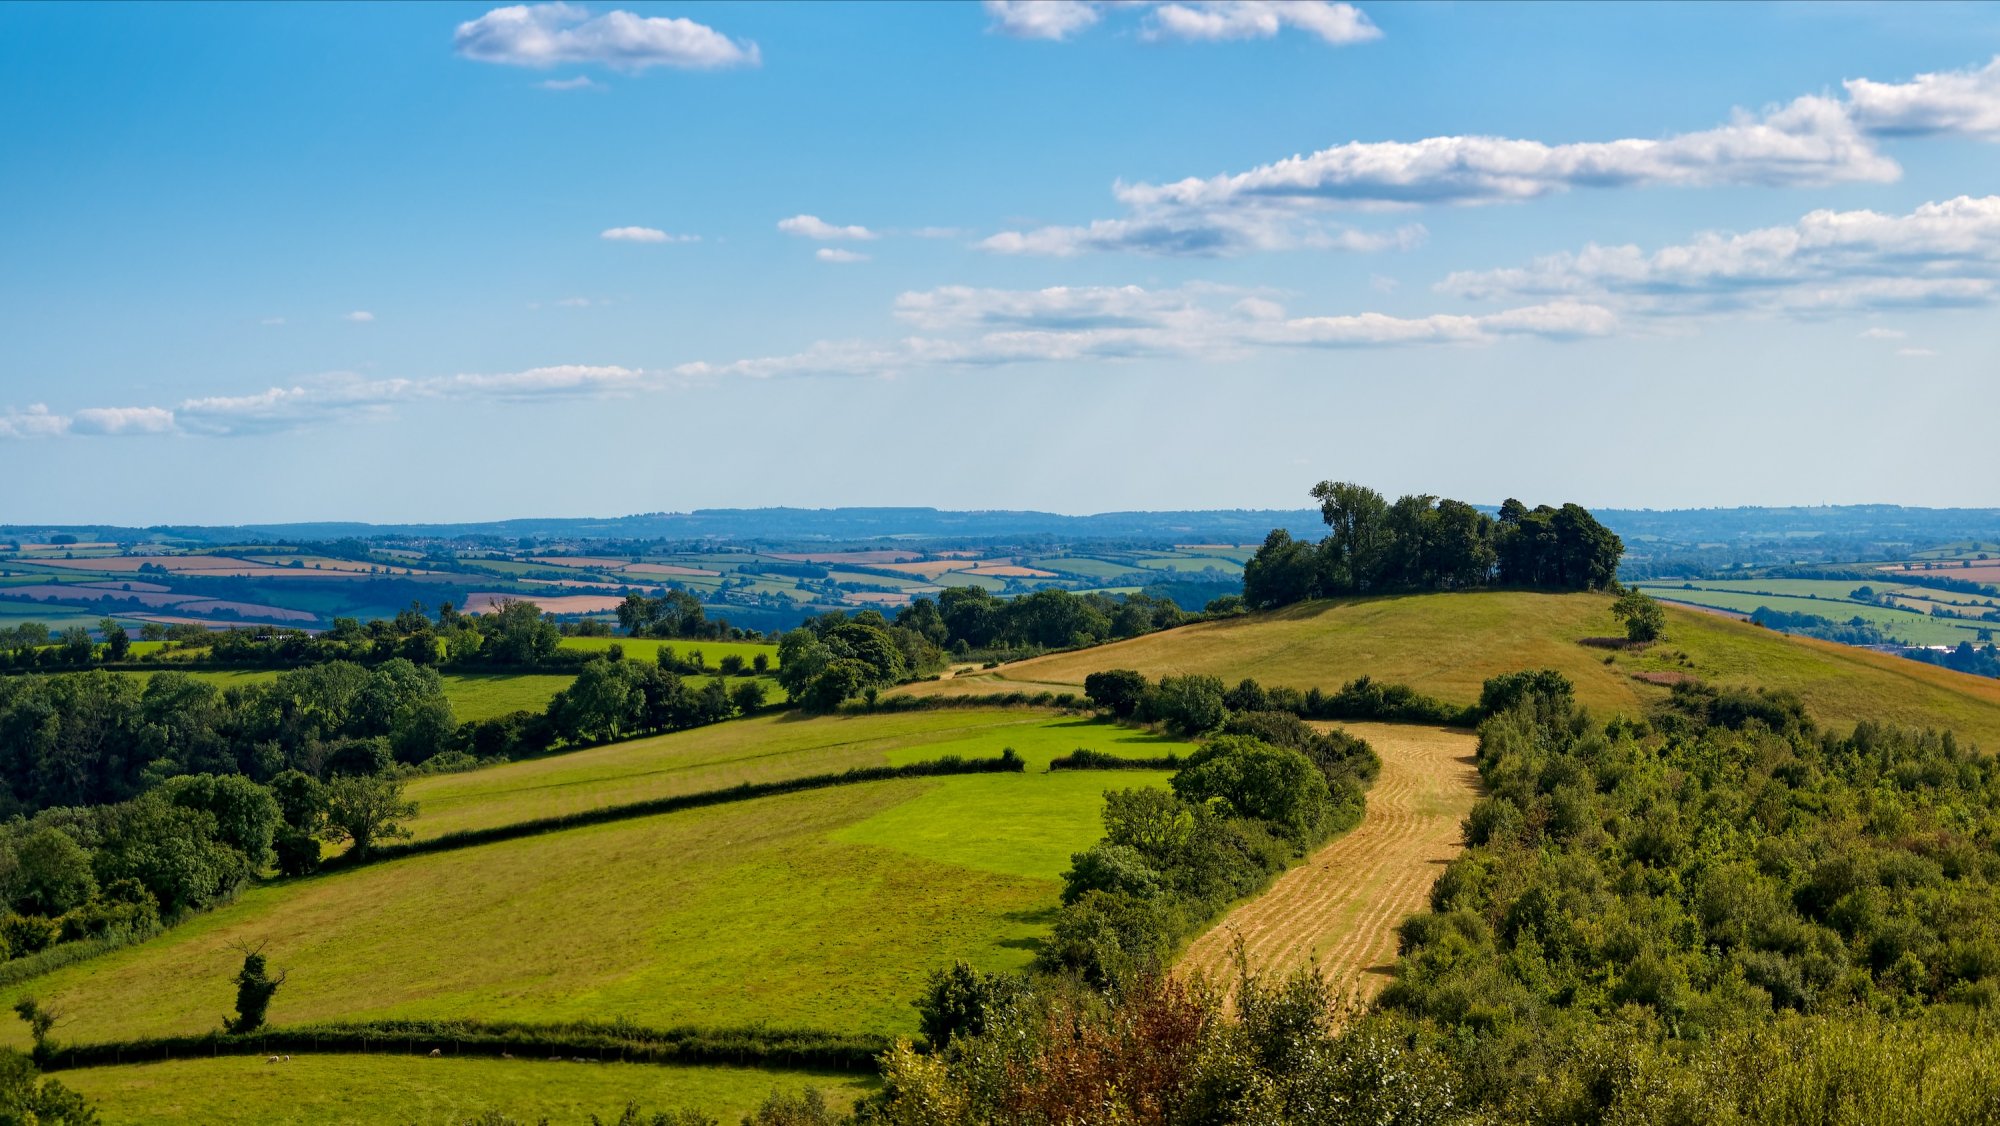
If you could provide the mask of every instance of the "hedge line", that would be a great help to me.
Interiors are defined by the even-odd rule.
[[[816,1030],[763,1028],[717,1029],[693,1028],[649,1029],[626,1024],[569,1023],[529,1024],[520,1022],[387,1020],[276,1027],[238,1036],[222,1032],[51,1047],[37,1054],[43,1071],[200,1057],[305,1053],[441,1054],[498,1057],[504,1053],[520,1058],[668,1064],[722,1064],[873,1072],[877,1058],[891,1045],[887,1037]]]
[[[324,872],[418,855],[460,849],[611,822],[837,786],[914,777],[1015,772],[1023,772],[1026,764],[1009,749],[996,758],[967,759],[956,756],[898,766],[861,767],[842,772],[760,783],[744,783],[725,789],[670,796],[523,821],[488,828],[462,830],[423,840],[379,846],[363,858],[347,854],[329,859],[320,866]]]
[[[1071,770],[1178,770],[1182,764],[1182,758],[1176,754],[1145,758],[1126,758],[1087,748],[1079,748],[1071,753],[1051,759],[1048,771]]]
[[[940,696],[887,696],[878,698],[873,704],[850,704],[841,709],[842,713],[855,714],[959,708],[1014,707],[1026,706],[1058,708],[1068,710],[1090,710],[1095,707],[1088,698],[1076,693],[1057,693],[1049,691],[1034,693],[1018,691],[1009,693],[975,694]]]

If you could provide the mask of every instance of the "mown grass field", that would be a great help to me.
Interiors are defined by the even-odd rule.
[[[949,756],[993,757],[1010,746],[1025,758],[1031,771],[1044,770],[1049,759],[1081,747],[1145,757],[1192,750],[1191,745],[1100,722],[1021,709],[952,709],[859,716],[808,717],[793,713],[769,715],[467,772],[412,780],[406,792],[421,808],[411,827],[420,838],[668,796],[884,764],[897,765]]]
[[[590,1114],[614,1122],[628,1100],[649,1111],[694,1108],[730,1124],[763,1102],[775,1088],[791,1095],[808,1086],[820,1088],[833,1108],[844,1109],[873,1084],[864,1076],[733,1067],[553,1063],[474,1058],[433,1059],[390,1055],[295,1055],[289,1063],[272,1066],[259,1057],[227,1057],[62,1071],[55,1078],[94,1101],[104,1122],[118,1126],[178,1126],[189,1123],[271,1126],[456,1126],[491,1110],[528,1124],[544,1118],[564,1126],[587,1122]]]
[[[61,1038],[82,1043],[212,1029],[230,1008],[240,943],[263,943],[273,965],[292,974],[269,1012],[272,1023],[403,1017],[552,1021],[625,1018],[644,1026],[768,1024],[885,1033],[913,1031],[911,999],[928,972],[961,957],[987,970],[1025,967],[1047,927],[1068,856],[1099,838],[1103,789],[1163,783],[1164,773],[1137,771],[956,777],[868,783],[718,806],[404,859],[300,881],[264,885],[147,943],[74,965],[0,994],[5,1004],[28,992],[66,1013]],[[18,1024],[0,1038],[22,1043]]]
[[[1267,684],[1331,689],[1362,675],[1405,684],[1455,703],[1474,704],[1486,677],[1523,668],[1558,668],[1576,683],[1579,699],[1600,714],[1634,713],[1666,694],[1666,689],[1635,679],[1634,673],[1680,673],[1722,684],[1759,685],[1796,691],[1821,721],[1844,725],[1864,719],[1951,728],[1986,747],[2000,749],[2000,683],[1862,649],[1784,635],[1697,611],[1668,607],[1669,638],[1643,653],[1612,653],[1578,644],[1582,638],[1620,635],[1607,595],[1496,591],[1315,602],[1235,619],[1193,625],[1082,651],[1058,654],[898,690],[919,695],[1078,690],[1086,674],[1104,669],[1133,668],[1151,675],[1198,673],[1216,675],[1231,683],[1250,675]]]

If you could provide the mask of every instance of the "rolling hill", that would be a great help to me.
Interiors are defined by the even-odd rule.
[[[1575,682],[1579,699],[1599,713],[1634,713],[1666,694],[1664,683],[1686,676],[1721,684],[1762,686],[1796,692],[1820,721],[1843,726],[1863,719],[1950,728],[1985,747],[2000,748],[2000,683],[1862,649],[1778,634],[1737,620],[1670,607],[1668,639],[1639,653],[1582,645],[1584,639],[1619,635],[1607,595],[1479,591],[1311,602],[1243,617],[1188,626],[1094,648],[1045,656],[899,689],[917,695],[1079,690],[1089,672],[1128,667],[1150,675],[1208,674],[1231,683],[1248,676],[1268,685],[1329,689],[1363,675],[1401,684],[1458,704],[1474,704],[1486,677],[1523,668],[1558,668]]]

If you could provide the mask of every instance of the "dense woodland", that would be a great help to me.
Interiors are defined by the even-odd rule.
[[[1329,532],[1317,543],[1296,540],[1284,529],[1273,530],[1244,570],[1244,600],[1253,608],[1270,608],[1319,597],[1404,591],[1457,590],[1495,585],[1564,590],[1607,589],[1615,584],[1623,542],[1578,505],[1528,507],[1509,498],[1493,518],[1465,502],[1420,495],[1405,496],[1392,503],[1373,490],[1353,483],[1328,481],[1312,489]]]

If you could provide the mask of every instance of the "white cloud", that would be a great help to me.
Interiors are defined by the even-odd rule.
[[[1379,39],[1382,33],[1361,10],[1350,4],[1316,0],[1199,0],[1193,3],[1167,3],[1155,9],[1147,18],[1146,36],[1194,41],[1216,41],[1274,37],[1287,26],[1304,31],[1331,45],[1346,45]]]
[[[1903,357],[1918,358],[1934,357],[1937,353],[1933,350],[1919,347],[1906,347],[1898,350],[1896,354]]]
[[[700,236],[689,234],[672,234],[663,230],[640,226],[626,226],[607,229],[601,232],[600,238],[611,241],[622,241],[644,243],[687,243],[700,241]]]
[[[777,222],[777,229],[788,234],[816,240],[872,240],[879,237],[876,232],[859,225],[838,226],[824,221],[814,215],[800,214]]]
[[[947,239],[963,237],[967,232],[959,228],[939,226],[917,227],[909,232],[913,237],[928,239]]]
[[[984,8],[992,20],[989,30],[1021,38],[1061,40],[1098,22],[1101,13],[1094,0],[984,0]]]
[[[1981,69],[1921,74],[1907,83],[1884,83],[1855,78],[1844,83],[1852,115],[1863,128],[1881,135],[1924,135],[1950,133],[2000,139],[2000,55]]]
[[[538,88],[557,92],[604,89],[604,85],[587,76],[580,75],[565,79],[550,79],[535,84]]]
[[[1003,231],[979,241],[975,246],[997,254],[1066,257],[1087,253],[1124,252],[1164,256],[1216,257],[1263,251],[1310,249],[1367,252],[1409,248],[1423,243],[1427,233],[1420,223],[1385,231],[1370,232],[1327,223],[1316,217],[1281,208],[1191,209],[1153,209],[1134,219],[1098,220],[1086,226],[1052,226],[1026,231]]]
[[[1272,38],[1288,28],[1310,34],[1330,45],[1347,45],[1381,38],[1381,32],[1358,7],[1335,0],[1180,0],[1163,4],[1154,0],[984,0],[990,31],[1022,38],[1062,41],[1095,25],[1110,11],[1147,11],[1140,30],[1143,38],[1209,42]]]
[[[1849,79],[1845,97],[1807,95],[1758,113],[1738,111],[1723,125],[1687,133],[1553,144],[1526,138],[1450,135],[1411,141],[1352,141],[1230,173],[1160,183],[1119,181],[1112,192],[1127,214],[1080,224],[998,232],[977,245],[998,253],[1063,255],[1110,250],[1197,256],[1317,246],[1348,250],[1371,239],[1323,225],[1328,212],[1519,202],[1586,188],[1804,187],[1896,181],[1903,169],[1877,146],[1887,136],[1949,133],[2000,140],[2000,57],[1981,69],[1921,75],[1905,84]],[[1253,1],[1225,8],[1183,3],[1158,7],[1148,17],[1161,27],[1178,26],[1193,34],[1260,34],[1313,8],[1277,3],[1268,10]]]
[[[1559,296],[1619,301],[1638,311],[1669,314],[1758,311],[1808,315],[1842,310],[1977,305],[2000,298],[2000,195],[1927,203],[1900,217],[1871,211],[1813,211],[1794,224],[1739,233],[1704,233],[1688,243],[1647,252],[1636,246],[1587,246],[1580,251],[1547,256],[1524,268],[1452,273],[1437,288],[1475,300]]]
[[[816,259],[823,262],[836,263],[856,263],[870,260],[868,255],[849,250],[838,248],[819,248],[815,253]]]
[[[34,404],[22,411],[12,408],[0,408],[0,438],[16,439],[60,436],[69,432],[72,423],[69,416],[51,413],[45,404]]]
[[[342,319],[351,323],[372,323],[376,318],[373,313],[365,310],[356,310],[343,315]]]
[[[286,324],[286,318],[279,316],[262,318],[259,323],[265,326],[281,326]]]
[[[172,433],[176,430],[175,414],[172,410],[156,407],[125,407],[121,408],[87,408],[76,411],[72,417],[71,431],[75,433],[99,435],[154,434]]]
[[[1880,327],[1874,327],[1865,330],[1858,334],[1858,338],[1874,340],[1897,340],[1905,338],[1907,334],[1902,330]]]
[[[588,307],[595,303],[591,299],[583,297],[566,297],[553,302],[557,307],[568,308],[579,308]]]
[[[756,43],[734,39],[686,18],[644,17],[618,9],[595,17],[584,7],[559,2],[501,7],[458,26],[453,40],[458,53],[477,61],[535,67],[574,63],[596,63],[633,72],[658,65],[684,69],[711,69],[758,65],[760,57]]]

